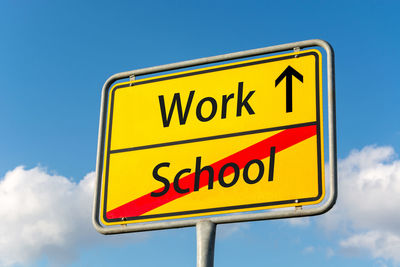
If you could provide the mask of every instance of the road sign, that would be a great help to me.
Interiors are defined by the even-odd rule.
[[[164,75],[115,84],[107,93],[107,104],[103,143],[100,149],[102,165],[100,169],[101,193],[98,197],[100,205],[99,215],[102,223],[108,225],[175,219],[285,207],[318,204],[324,197],[322,86],[321,53],[317,50],[307,50]]]

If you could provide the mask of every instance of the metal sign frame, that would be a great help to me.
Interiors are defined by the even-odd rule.
[[[96,173],[97,180],[96,180],[92,221],[94,226],[97,231],[103,234],[113,234],[156,230],[197,226],[201,227],[205,222],[215,225],[227,223],[253,221],[286,218],[310,216],[322,214],[331,209],[335,203],[337,198],[337,159],[336,136],[335,76],[334,67],[334,51],[330,44],[323,40],[315,39],[274,46],[221,55],[158,66],[119,73],[111,76],[105,83],[102,90],[97,154]],[[330,177],[329,186],[329,197],[326,202],[319,206],[305,209],[282,210],[253,213],[205,217],[191,219],[169,220],[165,221],[133,224],[126,224],[118,226],[105,226],[100,223],[100,208],[102,175],[105,138],[105,132],[107,116],[108,93],[114,82],[119,80],[128,78],[133,79],[138,76],[151,74],[208,64],[262,55],[293,50],[297,51],[301,48],[320,47],[326,50],[328,110],[329,155],[329,173]]]

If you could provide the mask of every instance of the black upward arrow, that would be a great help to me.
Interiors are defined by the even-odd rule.
[[[299,81],[303,82],[303,76],[289,65],[280,75],[275,81],[275,88],[286,76],[286,112],[292,112],[293,108],[292,107],[292,76],[296,77]]]

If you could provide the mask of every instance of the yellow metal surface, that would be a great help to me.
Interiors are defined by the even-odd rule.
[[[159,76],[115,85],[109,92],[108,113],[104,154],[101,203],[102,221],[105,225],[171,219],[291,206],[317,204],[324,196],[321,62],[319,50],[306,50],[299,52]],[[242,166],[238,172],[218,178],[220,168],[215,170],[212,188],[208,185],[200,187],[198,191],[193,190],[194,184],[190,182],[184,186],[179,181],[194,179],[186,176],[193,175],[196,169],[196,161],[201,167],[212,166],[217,162],[231,163],[229,157],[265,140],[281,134],[287,129],[300,129],[311,125],[317,130],[314,134],[276,152],[273,156],[269,155],[252,164],[247,162],[258,159],[250,156],[241,159],[243,164],[248,163],[246,172]],[[171,200],[165,198],[167,194],[160,196],[150,196],[151,192],[160,192],[166,184],[161,181],[169,181],[168,194],[174,191],[175,198]],[[160,202],[141,213],[134,212],[142,209],[140,201],[133,202],[141,197],[153,203]],[[300,74],[302,79],[294,75],[277,80],[289,66]],[[287,103],[289,81],[293,102]],[[251,183],[244,178],[244,172],[251,181],[258,177],[259,182]],[[273,163],[273,180],[268,176]],[[176,192],[176,187],[187,192],[183,193]],[[224,171],[235,169],[229,165]],[[182,169],[181,177],[174,178]]]

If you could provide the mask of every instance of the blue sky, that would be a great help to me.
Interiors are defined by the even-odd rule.
[[[4,1],[0,2],[0,83],[1,87],[0,108],[1,128],[0,137],[0,183],[1,215],[8,218],[0,222],[0,264],[21,266],[108,266],[129,264],[135,266],[194,266],[196,253],[194,228],[105,237],[95,232],[90,222],[92,181],[96,157],[101,86],[109,76],[118,72],[302,40],[318,38],[330,42],[335,50],[336,70],[338,147],[340,187],[338,205],[327,215],[301,220],[280,220],[218,226],[215,257],[216,266],[368,266],[399,266],[400,236],[400,216],[396,216],[396,202],[400,194],[400,163],[397,155],[400,151],[400,141],[398,67],[400,34],[398,16],[400,5],[397,1],[112,1]],[[38,229],[52,229],[51,234],[39,234]]]

